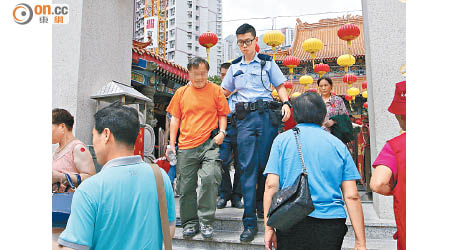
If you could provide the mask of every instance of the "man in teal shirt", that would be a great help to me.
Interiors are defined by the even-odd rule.
[[[59,247],[67,249],[162,249],[162,230],[160,220],[156,182],[152,169],[148,164],[142,161],[141,157],[133,154],[133,149],[139,130],[139,123],[137,110],[123,106],[119,103],[115,103],[95,113],[95,126],[92,131],[94,148],[99,164],[104,165],[100,172],[83,182],[77,189],[73,197],[71,214],[66,228],[58,238]],[[176,217],[174,196],[169,178],[165,172],[161,170],[166,196],[171,235],[173,238]]]

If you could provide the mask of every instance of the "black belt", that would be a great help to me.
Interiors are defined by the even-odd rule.
[[[227,124],[231,124],[232,123],[231,118],[232,117],[227,116]]]
[[[243,103],[244,105],[245,110],[248,111],[254,111],[258,109],[258,103],[256,102],[246,102],[248,103]],[[264,101],[266,102],[262,102],[262,106],[264,109],[268,109],[270,108],[270,104],[271,102]]]

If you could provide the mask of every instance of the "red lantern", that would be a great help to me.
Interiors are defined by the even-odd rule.
[[[365,82],[362,82],[362,89],[367,89],[367,81],[363,81]]]
[[[356,119],[355,122],[356,124],[361,125],[362,125],[362,123],[361,119]]]
[[[291,74],[293,73],[293,68],[299,65],[300,61],[299,58],[292,56],[288,56],[284,58],[283,63],[284,66],[288,67]]]
[[[345,100],[349,101],[350,103],[352,101],[353,97],[347,94],[346,96],[345,94]]]
[[[300,59],[296,57],[292,56],[288,56],[283,59],[283,65],[289,68],[290,78],[291,78],[291,82],[292,84],[292,80],[293,70],[294,68],[299,65],[300,61]]]
[[[360,34],[360,30],[358,26],[354,24],[348,23],[340,27],[337,33],[340,39],[347,41],[348,46],[350,46],[351,45],[351,41],[358,37]]]
[[[345,76],[344,74],[343,81],[343,82],[348,84],[349,86],[350,88],[352,84],[357,81],[357,77],[355,75],[351,74],[346,74]]]
[[[313,88],[309,88],[311,89],[306,90],[306,92],[312,92],[317,93],[317,89]]]
[[[209,63],[209,54],[210,48],[217,44],[218,40],[218,39],[217,35],[211,32],[208,32],[201,34],[198,39],[200,45],[206,48],[208,61]]]
[[[260,50],[259,44],[258,46],[258,43],[256,43],[255,50],[258,54]]]
[[[285,88],[288,89],[292,89],[292,83],[288,82],[285,82],[284,85]]]
[[[368,109],[368,102],[365,102],[363,105],[364,108],[367,109]]]
[[[330,71],[330,68],[328,64],[319,63],[321,64],[316,64],[314,67],[314,72],[320,75],[319,76],[319,77],[323,77],[322,76]]]

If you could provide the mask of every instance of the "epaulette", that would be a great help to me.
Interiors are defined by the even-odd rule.
[[[239,63],[242,59],[242,56],[241,56],[237,58],[232,61],[232,65],[233,64]]]
[[[258,58],[261,60],[268,61],[272,61],[272,56],[271,56],[264,54],[258,54]]]

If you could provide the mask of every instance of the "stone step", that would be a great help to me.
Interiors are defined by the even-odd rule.
[[[240,242],[239,237],[241,232],[215,231],[212,239],[204,240],[200,233],[189,239],[184,239],[182,235],[182,229],[177,227],[173,241],[174,249],[181,249],[185,248],[202,250],[205,249],[212,249],[217,250],[221,249],[232,250],[259,250],[264,249],[264,233],[258,233],[253,241],[249,243],[244,243]],[[368,250],[376,249],[391,250],[396,249],[396,240],[372,239],[366,239],[366,246]],[[341,249],[349,250],[354,248],[354,239],[346,236]]]
[[[391,239],[393,234],[396,232],[396,228],[395,224],[388,222],[375,222],[365,221],[365,231],[367,239]],[[227,216],[217,215],[215,221],[213,225],[214,230],[221,231],[237,232],[241,232],[244,230],[241,218],[237,217],[231,217]],[[349,219],[347,219],[346,223],[348,227],[348,231],[347,236],[354,239],[354,233],[353,228]],[[259,232],[264,232],[264,223],[262,219],[259,219],[257,223]],[[181,223],[178,217],[177,220],[176,226],[181,228]]]

